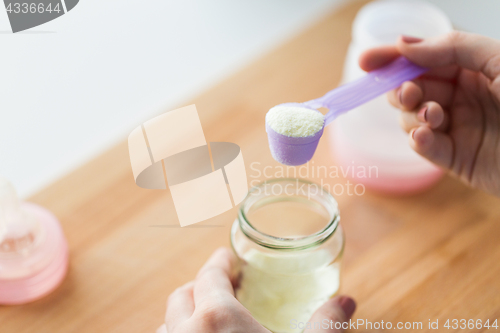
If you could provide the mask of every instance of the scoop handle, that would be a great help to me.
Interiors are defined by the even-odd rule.
[[[403,82],[411,80],[425,73],[428,69],[417,65],[413,63],[404,57],[401,56],[386,66],[370,72],[361,78],[343,85],[329,92],[322,97],[305,103],[306,105],[314,108],[325,107],[330,110],[325,116],[325,126],[332,122],[338,116],[367,102],[374,98],[400,86]]]

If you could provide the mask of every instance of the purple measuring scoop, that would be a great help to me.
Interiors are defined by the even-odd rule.
[[[277,133],[266,123],[266,131],[268,135],[269,144],[272,155],[274,159],[282,164],[293,166],[301,165],[306,163],[313,157],[319,141],[323,133],[324,128],[340,115],[365,103],[384,93],[396,88],[406,81],[412,80],[426,72],[429,69],[418,66],[404,57],[400,57],[389,64],[379,69],[372,71],[363,77],[332,90],[320,98],[302,103],[285,103],[280,105],[292,106],[296,106],[313,110],[319,112],[317,108],[324,107],[329,109],[329,112],[325,115],[323,128],[312,136],[304,137],[291,137]]]

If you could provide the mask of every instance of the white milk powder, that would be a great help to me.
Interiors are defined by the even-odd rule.
[[[277,133],[291,137],[305,137],[312,136],[323,128],[324,121],[324,117],[320,112],[303,107],[295,106],[278,105],[269,110],[266,116],[266,123]]]
[[[325,251],[320,251],[299,254],[291,253],[287,255],[279,256],[263,253],[252,249],[243,257],[247,263],[243,268],[240,287],[236,292],[237,299],[251,312],[255,319],[273,332],[282,332],[298,333],[302,331],[291,327],[291,321],[300,322],[307,322],[318,308],[339,290],[339,263],[330,263],[332,257]]]

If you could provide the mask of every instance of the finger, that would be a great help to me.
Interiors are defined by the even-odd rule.
[[[399,52],[410,60],[421,66],[433,68],[452,65],[456,65],[474,71],[482,73],[492,80],[500,75],[500,42],[491,38],[475,34],[453,31],[453,32],[440,36],[423,40],[416,39],[405,36],[400,37],[396,45]]]
[[[236,263],[236,259],[231,249],[223,247],[216,250],[207,261],[197,274],[197,279],[201,276],[208,270],[213,268],[217,268],[223,270],[226,275],[231,276],[234,267]]]
[[[434,102],[427,102],[420,106],[417,110],[409,111],[405,111],[401,112],[400,121],[401,126],[405,131],[409,133],[413,129],[422,125],[426,125],[432,129],[443,131],[447,129],[448,122],[449,122],[447,113],[443,109],[438,103]]]
[[[360,55],[359,60],[359,65],[363,70],[367,71],[371,71],[387,64],[396,59],[400,54],[395,46],[383,46],[367,50]]]
[[[167,330],[166,325],[164,324],[160,326],[156,331],[156,333],[168,333]]]
[[[429,70],[419,77],[425,79],[437,80],[448,81],[451,85],[455,81],[457,77],[460,72],[460,67],[456,65],[450,65],[448,66],[429,68]]]
[[[411,82],[415,85],[419,87],[422,93],[422,102],[434,101],[438,103],[445,108],[450,107],[453,101],[454,93],[455,86],[449,81],[441,80],[425,79],[420,78]],[[411,91],[403,91],[403,100],[407,99],[407,94],[411,93]]]
[[[364,51],[360,56],[358,60],[359,66],[366,71],[372,71],[390,63],[402,54],[400,52],[395,46],[381,46]],[[455,65],[451,65],[447,66],[431,68],[428,71],[420,77],[425,78],[447,80],[455,79],[459,71],[459,67]]]
[[[199,272],[196,279],[196,283],[194,289],[194,294],[195,304],[207,299],[215,298],[226,295],[234,296],[234,289],[231,280],[232,273],[236,263],[236,259],[232,251],[227,248],[218,248],[209,259]]]
[[[341,333],[348,326],[344,323],[344,329],[341,324],[346,322],[350,319],[355,310],[356,306],[354,300],[346,296],[340,296],[329,300],[318,309],[312,316],[310,320],[311,323],[318,323],[323,324],[328,322],[328,327],[320,325],[312,328],[306,329],[303,333],[320,333],[328,332]]]
[[[409,133],[415,128],[424,125],[417,119],[417,115],[415,112],[411,111],[401,111],[399,121],[401,128],[408,133]]]
[[[423,102],[423,94],[422,90],[419,86],[412,82],[404,82],[401,87],[388,93],[388,98],[391,104],[400,109],[405,110],[412,110],[414,109]]]
[[[428,126],[424,125],[416,128],[411,131],[409,140],[410,142],[410,146],[419,154],[435,164],[446,169],[450,169],[453,159],[454,149],[452,140],[450,136],[442,132],[430,129]]]
[[[447,109],[452,104],[453,100],[454,88],[450,82],[443,81],[425,80],[418,79],[413,81],[404,83],[400,88],[393,90],[388,93],[388,99],[392,105],[403,110],[413,110],[419,105],[424,102],[433,101],[438,103]]]
[[[188,283],[183,286],[176,289],[169,297],[167,303],[167,309],[165,317],[165,321],[168,331],[173,332],[175,327],[181,323],[185,321],[191,317],[194,311],[195,307],[193,296],[194,281]]]
[[[447,113],[443,109],[441,105],[433,101],[431,101],[423,104],[416,114],[418,119],[422,124],[426,124],[430,129],[444,131],[447,129],[449,121],[449,117]]]

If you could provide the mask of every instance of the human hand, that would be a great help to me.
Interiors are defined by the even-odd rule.
[[[442,36],[423,40],[413,37],[401,36],[395,46],[386,46],[368,50],[361,55],[359,62],[362,69],[369,71],[379,68],[401,55],[421,66],[431,69],[419,78],[410,82],[406,82],[399,88],[388,94],[389,101],[396,107],[401,108],[401,125],[409,134],[409,145],[418,153],[432,162],[450,171],[465,183],[500,197],[500,41],[474,34],[455,31]]]
[[[256,321],[245,307],[235,299],[234,282],[231,278],[236,259],[232,251],[227,248],[220,248],[211,256],[199,272],[195,280],[175,290],[170,296],[167,303],[167,310],[165,318],[165,324],[158,329],[156,333],[249,333],[271,333]],[[333,298],[328,301],[313,314],[310,322],[321,322],[326,319],[336,322],[343,322],[349,319],[355,310],[355,302],[346,296]],[[322,330],[306,330],[307,333],[332,332],[339,333],[343,332],[338,330],[320,329]]]

